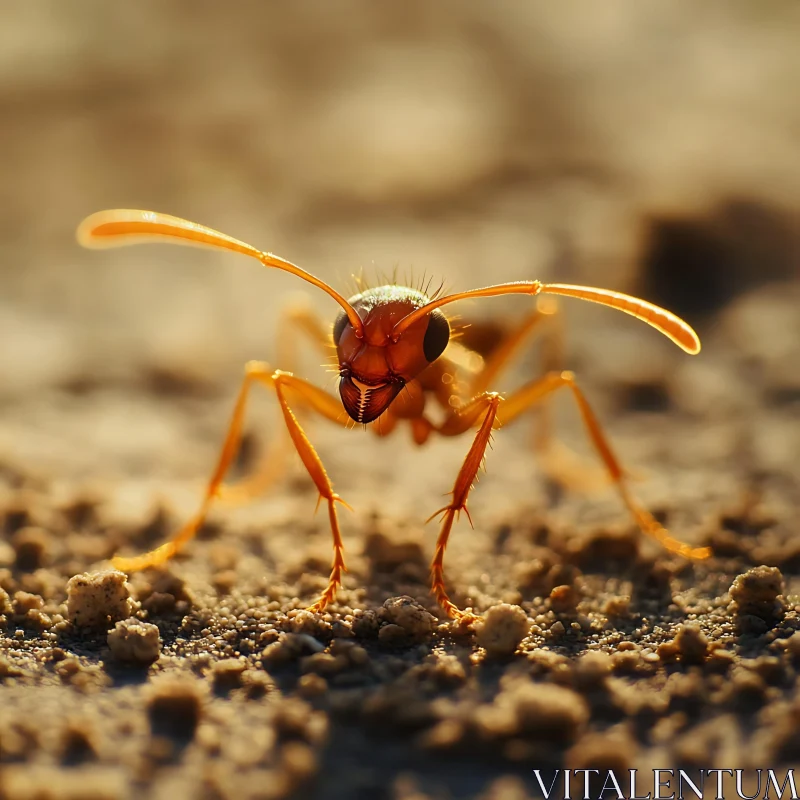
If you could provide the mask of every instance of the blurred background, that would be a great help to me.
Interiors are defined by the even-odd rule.
[[[93,474],[103,447],[147,466],[195,429],[174,433],[175,418],[132,434],[129,424],[138,392],[233,394],[246,359],[274,358],[279,309],[307,287],[238,257],[162,245],[90,253],[75,245],[74,228],[85,215],[108,206],[156,209],[202,222],[289,258],[347,291],[354,273],[426,273],[453,289],[534,277],[592,284],[641,294],[686,316],[705,338],[705,360],[689,359],[656,334],[610,312],[568,303],[570,361],[588,382],[630,382],[635,403],[661,404],[659,382],[675,368],[684,378],[678,404],[700,416],[735,407],[752,394],[753,374],[740,371],[741,385],[731,383],[713,353],[758,354],[770,392],[793,403],[800,389],[795,280],[799,271],[800,7],[796,2],[630,3],[411,2],[381,5],[359,1],[286,3],[142,2],[114,5],[85,0],[6,4],[0,29],[0,311],[0,442],[6,455],[44,463],[57,452],[85,474]],[[525,299],[462,304],[457,313],[487,320],[524,312]],[[331,322],[337,310],[328,298],[311,290],[307,300]],[[109,388],[117,391],[115,411],[94,399]],[[218,441],[224,421],[218,417],[208,441]]]

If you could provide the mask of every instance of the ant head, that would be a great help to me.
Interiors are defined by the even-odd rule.
[[[430,299],[420,292],[400,286],[384,286],[362,292],[348,301],[362,320],[363,333],[360,337],[345,312],[341,312],[334,325],[333,336],[338,355],[340,378],[339,390],[344,407],[352,419],[360,423],[368,423],[376,419],[385,411],[407,383],[415,378],[444,352],[450,337],[450,326],[444,314],[438,308],[422,315],[398,335],[394,331],[395,325],[409,314],[425,306]]]

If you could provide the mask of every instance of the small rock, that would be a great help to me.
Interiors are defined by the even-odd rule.
[[[714,648],[708,655],[706,661],[706,667],[710,672],[724,673],[734,664],[736,657],[734,653],[728,650],[721,648]]]
[[[381,613],[382,618],[391,624],[398,625],[411,638],[417,640],[423,639],[431,633],[435,624],[435,618],[420,604],[412,598],[407,596],[388,598],[384,604]]]
[[[23,571],[33,571],[43,566],[46,561],[51,542],[50,534],[44,529],[32,526],[20,528],[13,536],[12,543],[15,553],[15,561],[17,568]]]
[[[515,732],[532,738],[555,742],[567,743],[574,741],[585,726],[589,718],[589,708],[583,697],[570,689],[552,684],[534,683],[527,681],[515,681],[500,693],[496,702],[501,708],[505,706],[512,710],[515,720]]]
[[[675,638],[674,642],[680,655],[682,662],[689,664],[702,664],[706,657],[708,650],[708,640],[698,625],[689,623],[681,626]]]
[[[778,568],[761,565],[735,577],[730,589],[733,611],[737,618],[737,624],[740,629],[757,633],[764,632],[770,624],[783,618],[785,611],[785,605],[783,597],[784,583],[782,574]],[[768,625],[756,623],[759,619]]]
[[[611,673],[613,669],[613,662],[611,657],[608,653],[599,651],[587,651],[575,660],[572,670],[572,676],[577,689],[593,689],[601,685]]]
[[[491,607],[485,614],[482,622],[477,629],[477,644],[485,649],[489,657],[502,657],[512,655],[517,649],[522,640],[527,634],[530,626],[527,616],[524,610],[518,606],[506,604],[502,604]]]
[[[175,678],[162,681],[152,688],[147,706],[151,729],[154,735],[187,739],[193,738],[202,714],[202,697],[195,681]]]
[[[247,669],[247,663],[237,658],[228,658],[215,663],[212,669],[212,682],[215,691],[219,693],[226,693],[242,686]]]
[[[462,720],[450,718],[442,720],[422,736],[420,742],[423,748],[436,752],[452,751],[462,742],[465,736],[465,725]]]
[[[71,578],[67,585],[67,608],[69,620],[78,628],[93,628],[108,627],[109,623],[131,617],[132,605],[125,574],[116,570],[109,570],[104,572],[79,574]]]
[[[300,609],[289,612],[289,623],[292,632],[308,635],[320,639],[329,639],[331,632],[331,624],[321,614],[304,609]]]
[[[570,585],[561,585],[553,588],[550,594],[550,606],[553,611],[558,614],[574,614],[578,603],[580,599],[578,592]]]
[[[108,634],[107,640],[113,656],[119,661],[134,664],[147,665],[153,663],[159,658],[161,651],[161,641],[158,627],[153,624],[139,621],[133,618],[118,622]]]
[[[314,775],[318,768],[317,758],[313,749],[304,743],[294,741],[284,744],[281,753],[281,760],[293,783],[301,784]]]
[[[239,579],[236,571],[232,569],[221,570],[215,573],[212,578],[212,584],[215,590],[221,595],[225,595],[230,594],[233,589],[236,585]]]
[[[97,760],[98,747],[96,734],[91,725],[86,720],[70,720],[62,731],[58,748],[63,764],[72,766]]]
[[[142,609],[147,612],[150,618],[167,616],[174,613],[176,609],[176,600],[175,596],[169,593],[153,591],[142,603]]]
[[[658,657],[665,665],[677,661],[680,656],[680,651],[674,639],[672,640],[662,642],[657,646],[656,651]]]
[[[260,699],[271,692],[275,691],[275,684],[272,678],[266,672],[250,669],[252,670],[246,670],[242,677],[242,681],[245,691],[245,695],[248,699],[255,700]]]
[[[43,609],[44,601],[42,597],[38,595],[23,591],[18,591],[14,594],[13,603],[13,615],[19,621],[24,620],[30,611]]]
[[[619,595],[609,598],[605,604],[603,611],[606,616],[610,619],[617,619],[626,617],[630,612],[631,597]]]
[[[307,634],[300,633],[282,632],[277,640],[269,645],[262,651],[262,662],[269,664],[278,664],[287,663],[304,656],[324,651],[324,645],[313,637]]]
[[[378,635],[380,624],[380,619],[378,613],[372,609],[361,610],[361,609],[356,610],[352,624],[352,631],[355,636],[362,638],[372,638]]]

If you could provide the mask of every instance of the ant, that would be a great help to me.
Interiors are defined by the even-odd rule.
[[[320,612],[335,598],[345,567],[336,503],[348,504],[336,493],[323,464],[289,403],[300,404],[342,427],[382,420],[373,430],[385,437],[403,420],[409,423],[415,443],[421,445],[433,434],[450,437],[478,429],[453,486],[451,501],[429,518],[443,517],[431,566],[432,594],[451,618],[473,620],[475,616],[451,603],[444,585],[443,557],[455,519],[463,511],[469,516],[466,502],[481,466],[494,428],[507,424],[560,389],[567,388],[575,400],[589,436],[618,492],[642,531],[658,540],[668,550],[689,558],[702,559],[711,555],[708,547],[690,547],[671,536],[630,494],[623,471],[591,406],[570,371],[551,370],[504,398],[487,387],[521,342],[554,307],[537,309],[519,329],[507,335],[474,376],[466,398],[459,395],[453,377],[456,366],[447,357],[441,358],[451,340],[451,326],[441,308],[459,300],[514,294],[533,296],[554,295],[577,298],[615,308],[654,327],[691,355],[701,351],[696,332],[677,316],[642,299],[610,290],[530,280],[506,283],[445,295],[438,292],[429,297],[422,291],[399,285],[385,285],[369,289],[347,299],[319,278],[284,259],[202,225],[160,213],[136,210],[105,210],[87,217],[78,228],[77,240],[86,247],[101,248],[162,239],[237,252],[257,259],[263,266],[286,271],[323,290],[342,308],[330,332],[309,317],[304,327],[324,344],[330,344],[331,334],[338,358],[339,398],[286,371],[274,370],[261,360],[248,362],[219,459],[197,513],[167,543],[138,557],[113,559],[113,565],[125,572],[165,564],[191,540],[204,521],[214,500],[234,488],[223,485],[223,480],[238,452],[248,395],[255,382],[274,390],[292,442],[328,509],[334,555],[327,588],[309,610]],[[428,400],[435,399],[443,409],[443,420],[435,424],[425,412]]]

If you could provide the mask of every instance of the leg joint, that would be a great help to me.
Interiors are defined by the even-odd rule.
[[[559,376],[564,383],[572,386],[576,386],[576,380],[574,372],[567,370],[561,372]]]
[[[271,376],[270,376],[276,388],[286,384],[288,380],[295,376],[292,372],[277,369],[272,372]]]
[[[249,360],[245,366],[245,377],[255,377],[261,375],[270,373],[271,369],[267,362],[256,360]]]

